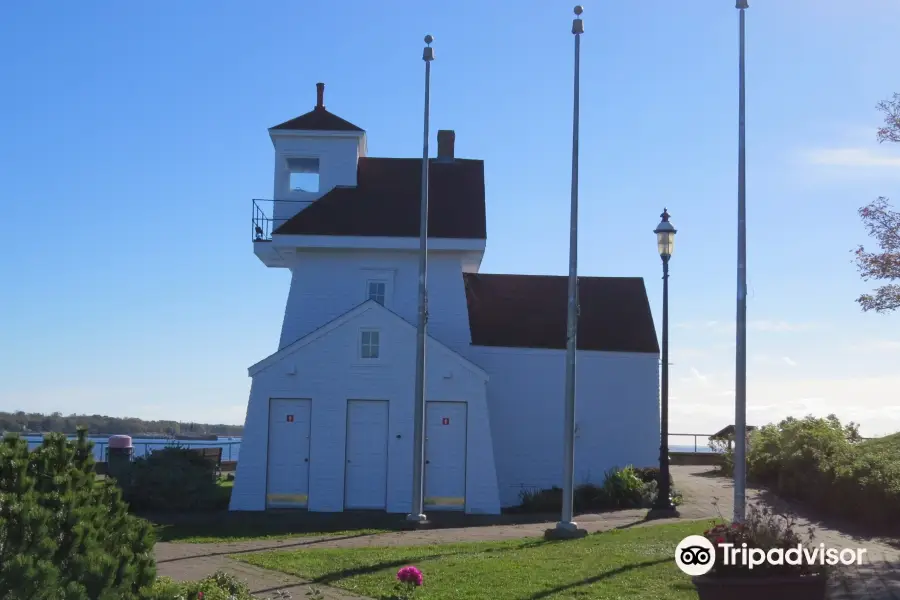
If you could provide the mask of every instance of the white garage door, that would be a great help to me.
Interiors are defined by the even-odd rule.
[[[465,510],[466,476],[467,404],[463,402],[427,402],[426,417],[426,438],[425,493],[424,504],[428,510]]]
[[[310,431],[311,411],[311,401],[307,399],[271,399],[269,410],[269,429],[267,479],[267,508],[306,508],[308,503]]]
[[[389,401],[349,400],[347,410],[346,454],[345,473],[345,497],[344,506],[348,509],[386,509],[388,450],[388,423]]]

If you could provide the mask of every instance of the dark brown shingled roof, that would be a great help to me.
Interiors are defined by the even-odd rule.
[[[269,130],[303,130],[326,131],[354,131],[363,132],[363,129],[331,113],[324,108],[317,107],[309,112],[273,127]]]
[[[276,229],[273,234],[408,237],[419,238],[422,159],[362,157],[358,161],[357,187],[336,187]],[[429,220],[428,235],[433,238],[486,239],[484,165],[482,160],[456,159],[449,161],[431,159],[429,163]]]
[[[464,277],[470,326],[473,345],[556,349],[566,349],[567,307],[567,276],[484,274],[465,273]],[[659,353],[655,328],[643,279],[634,277],[579,277],[579,297],[578,350]]]
[[[295,118],[270,128],[270,130],[302,130],[325,131],[356,131],[361,132],[365,130],[327,111],[324,105],[324,91],[325,83],[316,83],[317,93],[317,102],[313,110]]]

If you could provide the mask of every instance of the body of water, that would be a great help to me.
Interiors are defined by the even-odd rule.
[[[708,453],[712,452],[708,445],[701,445],[697,444],[696,451],[693,445],[670,445],[669,448],[670,452],[687,452]]]
[[[221,436],[217,441],[203,440],[170,440],[163,438],[132,438],[134,457],[144,456],[150,451],[176,445],[193,448],[209,448],[222,447],[222,461],[238,461],[241,437],[229,437]],[[90,436],[90,440],[94,442],[94,458],[98,461],[105,461],[108,442],[108,437]],[[43,435],[27,435],[23,437],[28,441],[29,448],[33,449],[40,445]],[[69,439],[75,439],[75,435],[70,435]]]

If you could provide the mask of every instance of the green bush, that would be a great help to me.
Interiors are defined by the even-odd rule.
[[[843,425],[833,414],[826,418],[807,417],[803,419],[788,418],[777,424],[771,424],[751,433],[747,456],[747,476],[750,481],[764,485],[784,498],[800,500],[827,514],[845,517],[867,525],[880,526],[896,524],[896,516],[900,511],[900,438],[861,442],[856,424]]]
[[[644,483],[659,482],[659,468],[655,466],[647,467],[634,468],[635,473]],[[669,478],[670,488],[671,490],[674,486],[674,480],[670,472]]]
[[[730,477],[733,475],[734,465],[733,448],[729,444],[727,440],[719,439],[716,440],[710,439],[707,444],[713,453],[720,455],[720,460],[716,465],[716,467],[722,475]]]
[[[646,486],[632,466],[627,466],[623,469],[613,468],[605,473],[603,488],[607,507],[615,509],[634,508],[641,507]]]
[[[622,469],[614,468],[607,471],[602,485],[586,484],[577,485],[574,489],[573,503],[575,513],[586,513],[631,508],[649,507],[655,499],[656,489],[656,480],[650,477],[653,468],[636,469],[630,465]],[[562,503],[562,489],[555,486],[549,489],[537,490],[525,490],[520,493],[520,504],[513,512],[532,513],[557,513],[561,511]]]
[[[140,600],[193,600],[201,598],[205,600],[289,600],[292,596],[286,591],[276,591],[273,596],[267,596],[263,598],[251,594],[247,585],[232,575],[222,571],[217,572],[199,581],[187,582],[177,582],[165,577],[158,579],[152,587],[146,590]],[[305,596],[314,600],[324,598],[320,589],[311,586]]]
[[[152,584],[156,573],[153,552],[154,538],[150,524],[127,514],[127,508],[116,485],[96,479],[92,448],[84,430],[80,430],[76,440],[68,441],[62,433],[47,436],[40,447],[29,452],[26,441],[15,436],[7,436],[0,445],[0,590],[3,600],[138,600],[142,589]]]
[[[132,511],[143,513],[188,512],[227,509],[231,489],[217,484],[214,464],[199,454],[188,449],[176,446],[156,450],[133,461],[128,480],[121,482],[125,498]]]
[[[233,576],[221,571],[217,572],[199,581],[189,582],[176,582],[168,578],[159,578],[155,583],[145,594],[141,600],[193,600],[199,598],[201,592],[203,600],[255,600],[246,584],[240,581]]]
[[[535,514],[560,512],[562,505],[562,489],[555,486],[553,488],[540,490],[536,489],[528,489],[520,491],[520,504],[516,511]]]

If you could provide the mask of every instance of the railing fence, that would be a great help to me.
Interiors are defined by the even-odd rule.
[[[202,448],[222,448],[222,461],[232,461],[238,458],[241,441],[219,441],[169,440],[163,441],[155,440],[153,441],[133,441],[133,458],[144,457],[152,451],[169,447]],[[106,462],[108,457],[108,441],[91,440],[93,444],[94,459],[97,461]],[[29,448],[34,448],[40,445],[40,440],[29,440]]]
[[[312,201],[296,200],[282,200],[252,199],[252,241],[272,241],[272,232],[293,216],[312,204]]]

